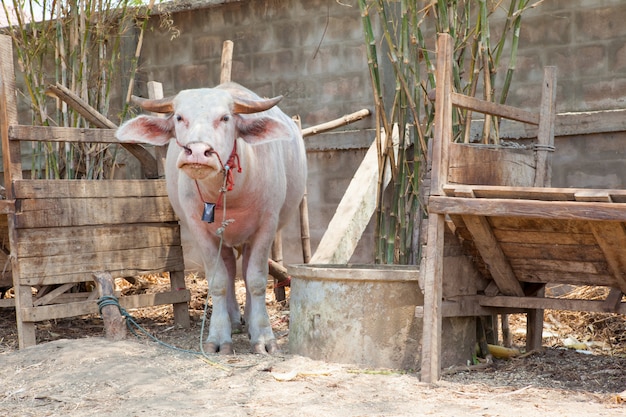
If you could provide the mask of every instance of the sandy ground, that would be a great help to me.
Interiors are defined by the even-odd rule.
[[[611,395],[530,385],[491,386],[481,382],[458,382],[445,380],[431,386],[420,383],[416,375],[387,371],[365,370],[352,366],[326,363],[292,355],[269,357],[247,354],[226,358],[216,357],[211,364],[199,356],[173,352],[161,347],[132,340],[110,343],[101,338],[51,341],[28,349],[0,355],[2,390],[0,394],[0,416],[154,416],[265,416],[288,415],[312,416],[392,416],[430,415],[437,416],[622,416],[626,414],[626,406],[611,400]]]
[[[0,315],[0,416],[235,416],[410,416],[421,415],[444,416],[626,416],[626,355],[587,355],[550,345],[542,352],[511,360],[498,360],[482,369],[446,371],[443,380],[433,385],[422,384],[417,373],[378,369],[365,369],[356,365],[327,363],[287,353],[270,357],[245,353],[249,342],[244,335],[235,335],[235,355],[205,357],[171,350],[148,340],[131,337],[124,341],[111,343],[103,338],[102,324],[99,317],[77,318],[40,324],[38,334],[40,345],[19,351],[15,347],[14,315],[9,309],[2,309]],[[138,321],[161,339],[187,349],[194,349],[198,345],[202,293],[195,295],[192,304],[192,329],[181,329],[173,326],[167,306],[141,313]],[[288,352],[288,311],[269,302],[273,322],[283,350]]]

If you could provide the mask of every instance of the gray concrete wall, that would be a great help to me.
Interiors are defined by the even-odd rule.
[[[147,80],[163,82],[166,96],[186,88],[212,86],[218,83],[222,43],[228,39],[235,42],[232,78],[266,96],[285,95],[281,107],[289,114],[301,116],[305,128],[362,108],[372,108],[371,88],[367,68],[359,8],[356,0],[180,0],[171,9],[165,8],[172,23],[181,33],[176,39],[159,27],[161,19],[157,16],[151,17],[144,41],[136,92],[145,95]],[[539,101],[542,70],[545,65],[558,65],[557,111],[561,112],[602,110],[626,108],[626,24],[626,3],[622,0],[549,0],[524,14],[518,62],[508,103],[536,110]],[[306,140],[309,157],[309,174],[308,187],[312,245],[315,249],[341,197],[374,135],[372,118],[330,134],[315,136]],[[553,164],[553,185],[567,187],[626,187],[625,153],[626,133],[618,131],[612,133],[557,138]],[[298,225],[295,221],[286,232],[285,257],[287,262],[300,262]],[[353,261],[364,262],[372,260],[372,229],[371,225]],[[19,119],[25,123],[30,119],[25,105]],[[132,41],[127,49],[128,57],[135,53]],[[504,59],[501,72],[509,63]]]

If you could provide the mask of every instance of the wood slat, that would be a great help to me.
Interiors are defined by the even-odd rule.
[[[540,120],[539,114],[530,112],[510,106],[500,104],[479,99],[475,97],[467,96],[453,91],[451,94],[452,105],[466,109],[496,116],[529,124],[538,125]]]
[[[541,259],[553,259],[567,261],[574,261],[578,260],[586,262],[600,262],[604,261],[604,255],[597,245],[590,246],[576,245],[537,245],[521,243],[502,243],[501,247],[507,257],[512,258]]]
[[[17,240],[14,245],[14,252],[18,258],[58,256],[63,255],[90,254],[90,253],[159,247],[164,246],[180,246],[181,242],[178,223],[154,223],[150,224],[124,224],[116,225],[29,229],[18,229]]]
[[[166,181],[163,179],[153,180],[19,180],[14,182],[15,198],[22,199],[71,198],[126,198],[161,196],[167,196]]]
[[[567,245],[593,245],[596,241],[592,234],[583,233],[561,232],[550,232],[521,229],[496,229],[492,222],[494,234],[499,242],[514,243],[544,244]]]
[[[577,196],[583,197],[585,196],[592,197],[594,194],[600,197],[590,201],[597,201],[602,202],[606,195],[610,196],[612,202],[621,203],[626,202],[626,190],[620,189],[596,189],[574,188],[536,187],[501,186],[485,185],[451,184],[447,184],[442,187],[446,195],[451,196],[460,196],[467,195],[470,191],[477,198],[492,198],[515,199],[539,200],[550,201],[575,201]]]
[[[562,273],[581,273],[589,275],[598,274],[609,275],[608,267],[605,262],[596,262],[573,260],[537,259],[535,258],[509,258],[509,261],[516,274],[522,271],[538,271],[538,273],[550,271],[556,271]]]
[[[428,207],[430,213],[513,217],[560,219],[596,220],[609,221],[626,221],[626,205],[610,203],[597,203],[566,201],[557,203],[552,201],[507,199],[477,198],[466,198],[430,196]]]
[[[109,143],[118,145],[122,145],[115,137],[115,129],[85,128],[54,127],[46,126],[37,126],[13,125],[9,127],[9,136],[11,140],[22,141],[67,142],[90,143]]]
[[[43,285],[73,282],[82,282],[91,279],[91,275],[95,272],[106,270],[116,277],[125,276],[133,276],[159,272],[184,270],[182,247],[153,247],[147,248],[93,253],[26,258],[20,259],[20,282],[24,285]]]
[[[610,273],[602,274],[589,274],[582,272],[573,273],[571,272],[547,271],[532,269],[527,270],[517,269],[515,272],[519,281],[533,283],[549,283],[575,285],[615,286],[615,279]]]
[[[505,185],[512,186],[532,186],[535,173],[535,153],[529,150],[497,148],[472,144],[450,143],[449,148],[450,159],[447,182],[457,184]]]
[[[169,202],[168,197],[146,197],[142,198],[74,198],[22,200],[17,210],[15,228],[38,228],[114,224],[151,223],[171,222],[178,220]]]
[[[493,234],[490,226],[486,218],[482,216],[463,216],[464,223],[471,234],[477,249],[480,253],[482,258],[489,268],[491,275],[501,292],[507,295],[512,295],[523,296],[524,292],[508,262],[499,244]]]
[[[49,305],[26,308],[21,308],[19,313],[25,322],[33,322],[92,314],[98,314],[98,306],[95,300],[63,304]],[[184,303],[190,301],[190,294],[189,289],[169,292],[149,294],[142,294],[120,297],[119,302],[122,307],[126,309],[137,308],[168,304]]]
[[[587,300],[563,299],[536,297],[508,297],[502,296],[488,297],[484,296],[479,298],[480,305],[488,307],[520,308],[537,309],[550,309],[576,311],[599,312],[607,312],[606,308],[603,300]],[[626,303],[622,303],[615,311],[621,314],[626,314]]]
[[[490,221],[494,228],[503,231],[518,231],[539,232],[547,234],[560,233],[589,235],[592,236],[592,232],[587,221],[583,220],[546,219],[538,218],[504,217],[496,217],[490,217]]]
[[[616,224],[601,222],[590,222],[591,227],[599,245],[607,261],[609,268],[615,279],[617,287],[624,293],[626,293],[626,233],[622,224]]]

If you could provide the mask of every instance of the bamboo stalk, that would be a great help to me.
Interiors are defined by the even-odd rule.
[[[454,39],[454,58],[452,74],[454,90],[475,96],[482,80],[484,98],[490,101],[506,99],[513,67],[507,76],[505,86],[500,94],[496,94],[495,75],[509,35],[513,31],[513,49],[510,64],[514,66],[519,34],[519,16],[526,7],[528,0],[511,0],[507,6],[504,2],[441,0],[435,0],[423,6],[409,0],[359,0],[376,116],[376,143],[379,150],[379,185],[376,214],[376,262],[419,262],[419,235],[413,228],[421,223],[420,217],[423,211],[420,201],[420,176],[426,171],[422,163],[427,160],[428,141],[433,133],[434,104],[426,98],[426,92],[436,87],[430,49],[421,27],[436,28],[436,32],[448,32]],[[454,139],[469,142],[472,114],[457,107],[452,114],[452,132]],[[390,126],[399,126],[400,150],[412,144],[413,157],[410,161],[402,152],[396,157],[389,145],[381,142],[381,132],[390,137]],[[492,40],[489,19],[495,9],[507,7],[509,20],[499,38]],[[395,77],[395,91],[383,94],[380,74],[383,64],[392,69]],[[486,120],[484,141],[498,143],[498,122]],[[383,196],[380,178],[388,163],[392,173],[392,184]],[[379,56],[377,50],[379,42],[386,48],[386,56]],[[375,17],[377,19],[378,39],[373,29]]]

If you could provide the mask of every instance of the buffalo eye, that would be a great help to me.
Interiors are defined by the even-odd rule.
[[[226,114],[227,115],[223,115],[221,119],[224,122],[228,122],[230,119],[230,115]]]
[[[175,117],[176,121],[181,122],[183,119],[182,115],[178,114],[176,114]]]

